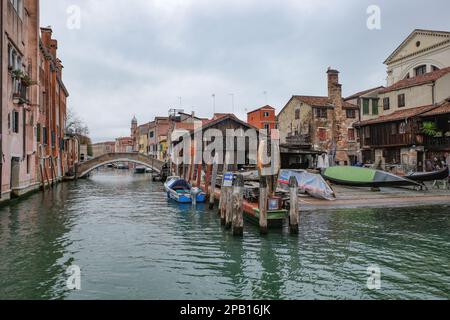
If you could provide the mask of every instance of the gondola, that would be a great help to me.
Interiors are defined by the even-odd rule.
[[[420,173],[420,172],[409,174],[404,177],[417,182],[423,182],[439,180],[443,180],[449,178],[449,169],[450,168],[446,167],[438,171]]]
[[[422,187],[423,185],[418,182],[386,172],[378,170],[365,168],[346,166],[336,166],[325,169],[321,173],[324,179],[334,184],[357,187],[368,187],[372,188],[387,187],[400,187],[409,186]]]

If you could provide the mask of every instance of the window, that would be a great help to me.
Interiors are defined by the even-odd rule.
[[[149,138],[153,138],[154,137],[154,133],[152,130],[149,134]]]
[[[21,16],[22,18],[22,1],[24,0],[10,0],[10,2],[16,11],[20,18]]]
[[[398,128],[396,123],[392,123],[391,126],[391,134],[393,135],[397,135],[398,133]]]
[[[36,131],[37,142],[40,143],[41,141],[41,125],[39,124],[37,124]]]
[[[348,131],[348,140],[351,141],[355,141],[356,139],[355,133],[355,129],[353,128],[349,128]]]
[[[15,111],[13,111],[12,114],[12,132],[15,133],[19,133],[19,112]]]
[[[31,155],[27,155],[26,160],[27,174],[30,174],[31,168]]]
[[[268,117],[270,116],[269,112],[264,112],[263,116],[267,118]]]
[[[346,112],[346,117],[349,119],[355,119],[356,117],[356,110],[352,109],[347,109]]]
[[[8,44],[8,67],[9,69],[13,69],[14,67],[13,50],[12,46],[10,45],[12,44]]]
[[[319,128],[318,131],[319,140],[322,141],[326,141],[327,139],[327,132],[325,128]]]
[[[415,75],[418,76],[426,74],[427,70],[426,72],[426,65],[422,65],[416,68],[415,69]]]
[[[405,107],[406,103],[405,105],[405,94],[401,94],[399,95],[398,96],[398,106],[399,108],[404,107]]]
[[[271,129],[270,128],[270,125],[268,124],[264,124],[264,128],[267,130]]]
[[[48,130],[45,126],[43,129],[43,144],[46,145],[48,144]]]
[[[372,115],[377,115],[379,114],[378,107],[379,109],[378,99],[372,99]]]
[[[299,120],[300,118],[300,109],[296,109],[295,112],[295,120]]]
[[[363,114],[365,115],[369,115],[370,113],[369,106],[369,102],[371,102],[367,99],[363,99]]]
[[[390,108],[390,99],[391,98],[387,97],[383,99],[383,109],[385,110],[389,110]]]
[[[399,133],[401,134],[405,134],[406,132],[406,124],[407,123],[403,122],[401,124],[400,122],[399,129]]]
[[[364,134],[365,138],[371,138],[371,131],[369,126],[365,126],[367,127],[364,127]]]
[[[326,119],[327,117],[327,113],[328,113],[326,108],[316,108],[316,116],[317,118],[321,118]]]

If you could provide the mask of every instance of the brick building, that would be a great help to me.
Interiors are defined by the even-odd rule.
[[[356,131],[353,126],[359,119],[359,111],[357,106],[343,100],[342,95],[342,87],[339,81],[339,74],[337,70],[329,69],[327,73],[328,81],[328,96],[308,96],[294,95],[278,115],[278,125],[282,146],[282,162],[294,167],[298,164],[311,167],[314,156],[321,152],[329,155],[331,164],[335,162],[342,165],[349,165],[355,163],[358,159],[359,146]]]

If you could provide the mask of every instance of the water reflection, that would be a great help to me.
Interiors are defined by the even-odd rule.
[[[285,230],[272,232],[263,238],[256,227],[246,224],[243,238],[235,238],[221,226],[219,217],[201,204],[194,208],[168,201],[162,185],[151,181],[151,175],[133,175],[119,170],[96,173],[91,179],[63,184],[52,190],[36,194],[0,209],[0,298],[37,299],[240,299],[403,298],[448,298],[450,278],[448,267],[450,261],[449,208],[342,210],[334,212],[315,212],[301,215],[300,236],[292,236]],[[70,264],[80,265],[82,272],[82,291],[68,291],[65,285],[66,277],[65,271]],[[371,265],[378,265],[382,270],[382,290],[376,292],[366,289],[366,269]]]

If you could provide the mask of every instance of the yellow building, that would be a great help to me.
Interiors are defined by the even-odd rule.
[[[142,154],[148,154],[148,133],[150,124],[148,123],[138,127],[137,131],[138,137],[137,136],[138,142],[138,152]]]

